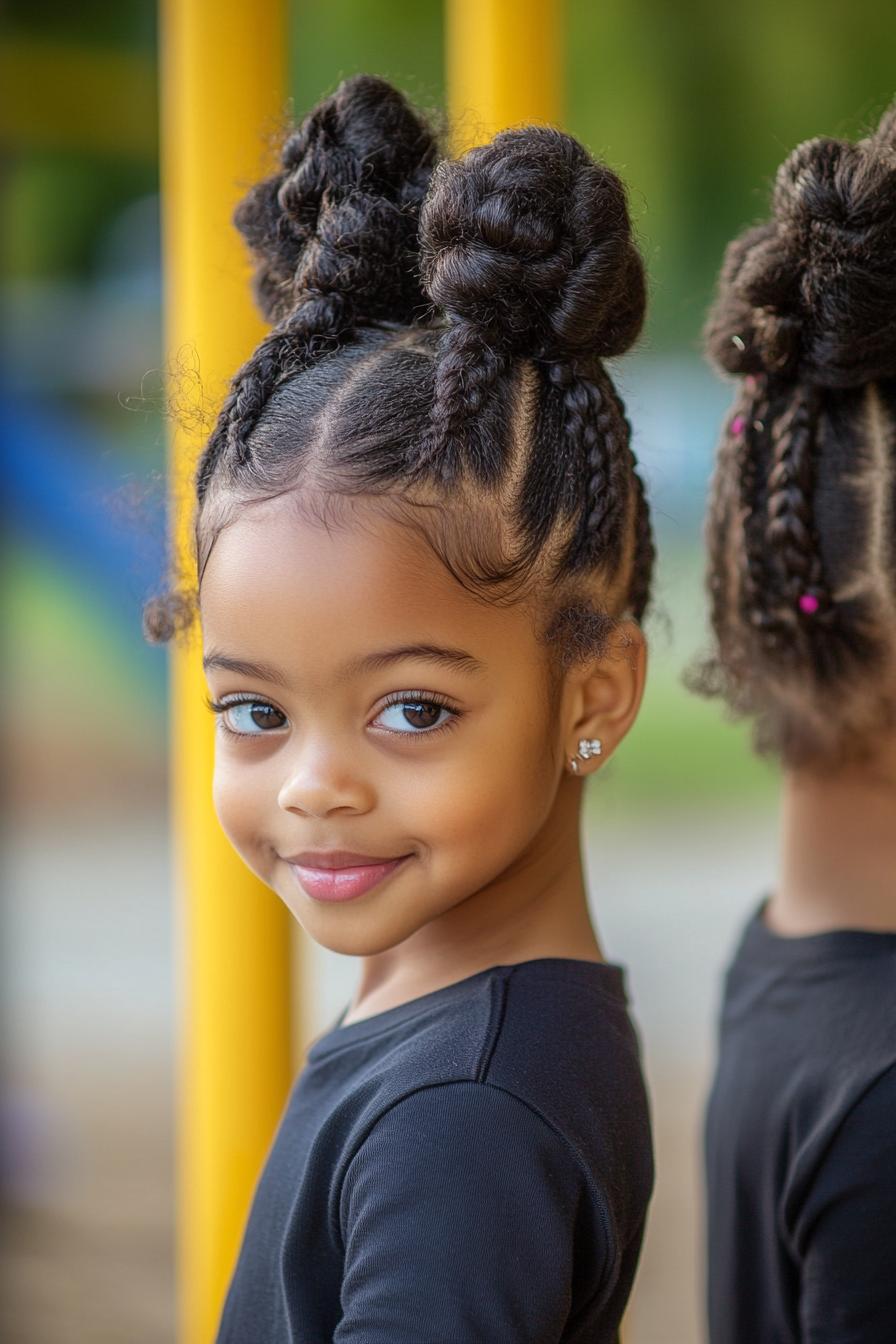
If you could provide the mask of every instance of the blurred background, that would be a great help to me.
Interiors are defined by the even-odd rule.
[[[141,603],[163,576],[165,433],[158,196],[157,15],[152,0],[6,0],[1,63],[6,170],[2,214],[2,409],[6,524],[2,589],[6,643],[2,729],[6,760],[2,1075],[3,1272],[0,1334],[5,1341],[173,1342],[173,1070],[176,956],[166,822],[166,655],[141,641]],[[772,877],[775,851],[775,773],[752,758],[747,733],[683,691],[679,674],[705,640],[699,530],[715,434],[730,395],[700,361],[699,330],[726,240],[763,213],[775,167],[797,141],[816,134],[856,136],[869,128],[892,95],[896,9],[877,0],[756,0],[748,7],[656,0],[568,0],[566,126],[624,176],[651,278],[651,318],[638,352],[617,366],[653,504],[660,553],[649,687],[642,716],[623,752],[590,788],[587,839],[593,910],[609,956],[626,965],[653,1098],[659,1177],[626,1344],[691,1344],[701,1338],[699,1121],[711,1063],[718,982],[738,928]],[[379,72],[436,112],[443,106],[443,18],[440,0],[293,0],[289,75],[296,115],[354,71]],[[313,958],[312,1029],[323,1029],[352,993],[352,964],[323,953]]]

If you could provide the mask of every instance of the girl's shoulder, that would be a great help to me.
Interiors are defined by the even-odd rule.
[[[542,958],[494,967],[382,1013],[327,1032],[309,1051],[306,1083],[308,1095],[318,1095],[322,1084],[331,1094],[330,1121],[344,1137],[350,1128],[354,1139],[342,1147],[347,1159],[394,1109],[386,1127],[391,1133],[410,1109],[425,1108],[435,1126],[461,1100],[479,1114],[479,1125],[497,1124],[506,1104],[518,1115],[520,1105],[550,1131],[595,1184],[621,1195],[624,1172],[628,1182],[625,1198],[645,1199],[652,1183],[651,1136],[638,1037],[628,1012],[624,969],[619,965],[562,958]]]

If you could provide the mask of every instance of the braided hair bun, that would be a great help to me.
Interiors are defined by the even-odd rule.
[[[750,229],[729,245],[721,274],[717,298],[705,331],[708,353],[721,368],[736,374],[769,374],[831,388],[853,387],[896,375],[896,125],[895,106],[885,114],[875,134],[855,144],[828,138],[811,139],[798,146],[778,169],[773,195],[771,221]]]
[[[330,97],[321,102],[286,140],[281,152],[282,170],[256,185],[239,205],[233,218],[256,258],[255,295],[264,317],[271,322],[281,321],[309,297],[332,301],[360,319],[407,321],[424,305],[417,276],[417,233],[419,209],[439,150],[429,126],[394,87],[374,76],[359,76],[345,80]]]
[[[598,357],[622,354],[638,336],[644,317],[646,299],[643,264],[633,241],[623,182],[608,168],[594,161],[575,139],[550,127],[531,126],[499,133],[493,141],[437,168],[421,214],[420,239],[424,288],[451,321],[476,328],[486,345],[511,355],[527,355],[551,361],[571,360],[586,353]]]
[[[256,185],[238,206],[234,219],[255,257],[254,294],[265,318],[276,324],[236,375],[197,467],[196,488],[200,504],[220,461],[241,464],[247,456],[247,441],[277,385],[312,364],[323,351],[333,351],[351,338],[359,324],[382,321],[409,323],[425,305],[418,278],[417,236],[420,207],[439,148],[425,121],[391,85],[370,75],[345,80],[333,95],[322,101],[287,139],[281,154],[282,170]]]

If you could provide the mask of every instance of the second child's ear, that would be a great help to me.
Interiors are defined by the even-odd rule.
[[[581,739],[598,740],[601,745],[599,755],[582,763],[580,773],[586,773],[608,758],[629,731],[639,711],[644,689],[647,664],[647,647],[643,633],[636,623],[626,620],[613,629],[607,649],[599,656],[572,670],[567,681],[564,723],[564,746],[567,758],[575,757]]]

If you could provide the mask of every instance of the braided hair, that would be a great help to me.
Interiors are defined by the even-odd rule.
[[[255,258],[254,296],[272,329],[237,374],[197,465],[194,539],[198,582],[220,529],[246,504],[289,491],[318,511],[349,495],[374,498],[420,532],[459,583],[497,603],[536,593],[546,600],[542,636],[562,661],[598,650],[616,617],[643,618],[649,599],[653,548],[648,509],[632,451],[630,426],[603,359],[624,353],[639,335],[647,298],[621,180],[560,130],[533,126],[505,132],[456,161],[442,159],[431,128],[394,88],[378,78],[360,76],[346,81],[285,140],[279,172],[252,188],[234,217]],[[190,595],[175,589],[147,603],[143,625],[150,640],[168,640],[189,620]]]
[[[740,380],[719,446],[706,525],[710,611],[715,648],[688,678],[693,690],[723,697],[735,713],[753,717],[758,749],[778,754],[787,764],[810,766],[863,756],[876,732],[896,719],[896,228],[896,103],[871,135],[855,144],[827,138],[810,140],[796,147],[777,172],[770,220],[749,229],[729,245],[705,331],[707,352],[717,367]]]

